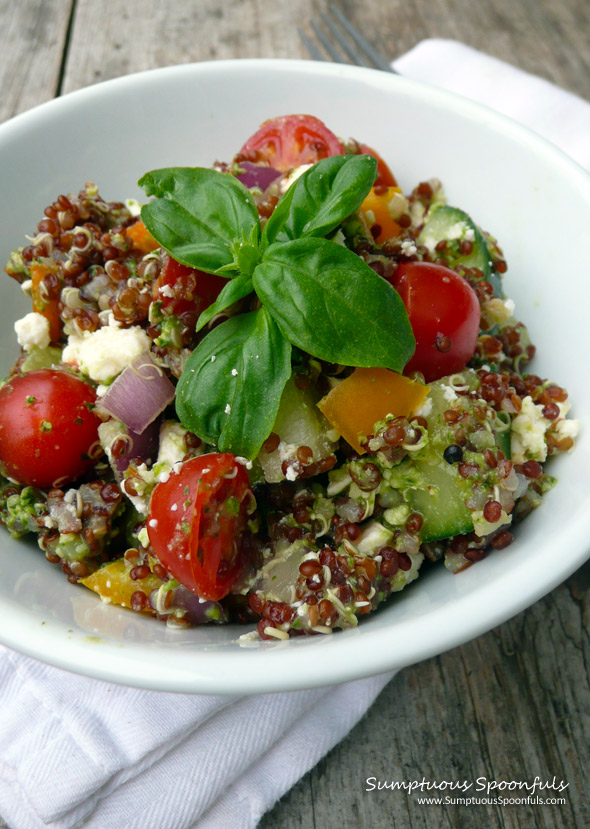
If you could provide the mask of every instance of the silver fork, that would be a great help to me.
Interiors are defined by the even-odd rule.
[[[378,69],[397,74],[388,61],[374,49],[371,45],[352,25],[337,7],[331,4],[329,8],[330,16],[320,10],[319,15],[324,26],[330,34],[331,39],[326,33],[313,19],[308,22],[317,39],[323,47],[329,58],[325,57],[317,46],[306,34],[302,29],[298,27],[298,33],[303,43],[313,60],[324,61],[329,59],[337,63],[346,63],[350,61],[357,65]],[[334,19],[339,23],[338,27],[335,23]]]

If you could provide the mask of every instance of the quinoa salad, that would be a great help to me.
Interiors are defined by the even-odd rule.
[[[516,524],[538,506],[556,481],[545,468],[549,457],[573,450],[577,429],[565,388],[528,370],[536,349],[501,284],[508,266],[497,240],[462,209],[447,203],[442,183],[432,177],[405,194],[379,152],[353,139],[341,140],[314,115],[288,115],[267,120],[232,159],[206,167],[150,170],[139,181],[146,199],[107,203],[91,181],[76,195],[58,195],[25,245],[12,253],[5,269],[31,300],[32,310],[14,324],[21,353],[0,388],[0,522],[13,537],[35,535],[47,561],[60,567],[68,581],[95,592],[100,599],[182,628],[208,623],[250,625],[245,638],[282,639],[352,627],[434,565],[456,574],[513,543]]]

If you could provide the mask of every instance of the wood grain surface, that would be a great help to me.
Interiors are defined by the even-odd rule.
[[[590,568],[587,564],[567,583],[506,624],[462,647],[402,671],[389,684],[357,727],[261,820],[261,829],[337,829],[354,826],[362,829],[454,827],[540,827],[552,829],[590,826],[590,703],[589,648]],[[322,0],[127,0],[123,3],[106,0],[0,0],[0,121],[60,94],[130,72],[182,62],[248,57],[308,57],[296,34],[297,24],[309,31],[308,19],[328,7]],[[584,0],[342,0],[336,4],[383,54],[392,60],[426,37],[454,38],[541,76],[590,99],[590,2]],[[418,805],[416,793],[399,790],[367,791],[367,777],[382,781],[531,781],[537,776],[543,781],[566,781],[565,805],[448,806]]]

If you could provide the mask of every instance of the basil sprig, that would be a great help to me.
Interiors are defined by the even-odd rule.
[[[351,250],[325,238],[361,206],[376,177],[376,160],[370,156],[342,155],[320,161],[298,178],[283,195],[262,231],[252,194],[232,175],[202,168],[170,168],[146,173],[138,183],[154,198],[142,208],[141,217],[150,233],[172,257],[185,264],[229,279],[214,303],[201,314],[196,327],[199,331],[214,317],[254,291],[261,306],[257,311],[234,316],[212,329],[190,355],[177,387],[176,407],[179,418],[186,427],[217,448],[253,459],[272,430],[284,387],[290,375],[292,345],[325,361],[353,366],[380,367],[401,371],[414,351],[415,341],[404,305],[396,291]]]

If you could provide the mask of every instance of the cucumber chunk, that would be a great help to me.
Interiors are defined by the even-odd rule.
[[[445,449],[453,442],[453,426],[449,426],[444,417],[444,413],[453,403],[456,397],[447,377],[430,384],[429,398],[432,405],[427,417],[430,441],[425,456],[417,458],[413,461],[417,476],[422,480],[422,486],[409,488],[405,494],[406,500],[412,509],[421,513],[424,519],[421,533],[423,543],[470,532],[474,529],[472,513],[466,504],[472,489],[472,481],[461,477],[458,472],[458,465],[447,463],[443,457]],[[482,446],[498,446],[506,457],[510,457],[510,428],[498,429],[506,424],[497,421],[490,425],[486,431],[480,431]],[[477,380],[474,371],[466,368],[461,375],[467,388],[476,388]],[[475,442],[475,434],[470,439]]]
[[[311,387],[304,390],[298,388],[292,376],[287,382],[282,395],[276,420],[272,431],[279,436],[281,442],[279,448],[269,453],[263,447],[257,459],[262,467],[266,481],[270,483],[276,483],[285,479],[282,469],[283,461],[295,453],[298,447],[305,446],[312,450],[314,463],[333,455],[338,436],[331,434],[331,426],[321,413],[316,404],[320,397]]]
[[[448,465],[444,460],[432,463],[417,461],[416,465],[427,483],[427,488],[410,490],[407,495],[408,501],[412,509],[421,513],[424,520],[421,532],[422,542],[429,542],[469,532],[474,528],[470,510],[465,505],[465,488],[455,466]]]
[[[62,350],[61,348],[49,346],[45,347],[33,346],[21,364],[20,369],[23,373],[46,368],[51,368],[61,361]]]
[[[427,216],[426,221],[417,239],[418,243],[425,246],[432,254],[439,242],[446,241],[448,246],[442,251],[437,251],[437,255],[445,260],[451,268],[459,270],[463,268],[477,268],[482,271],[483,277],[492,284],[496,296],[503,296],[500,276],[493,267],[490,254],[482,233],[469,216],[462,210],[446,205],[432,207]],[[468,254],[462,254],[460,246],[462,241],[471,241],[473,250]]]

